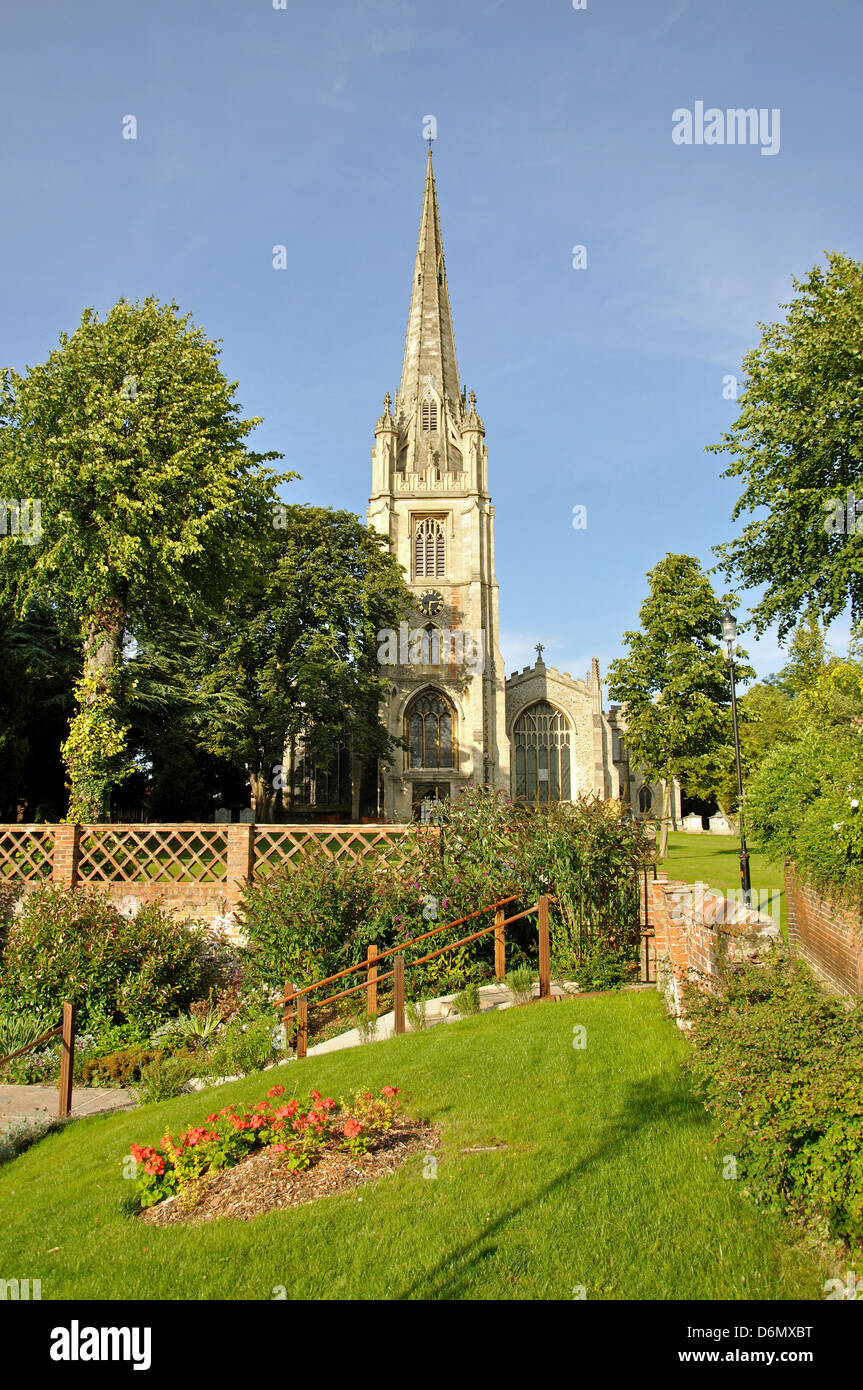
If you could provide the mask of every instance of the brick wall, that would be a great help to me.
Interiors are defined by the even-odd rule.
[[[648,919],[655,932],[656,971],[657,986],[681,1026],[685,1026],[683,1003],[683,985],[688,980],[696,980],[709,989],[717,989],[728,965],[760,959],[773,943],[781,939],[779,928],[771,918],[746,908],[705,885],[668,880],[663,874],[650,884]]]
[[[863,911],[820,893],[798,875],[792,863],[786,861],[785,876],[789,944],[795,954],[804,961],[827,987],[840,993],[858,997],[863,995]]]

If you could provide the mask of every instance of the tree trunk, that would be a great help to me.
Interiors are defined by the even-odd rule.
[[[661,782],[662,792],[662,802],[660,836],[659,859],[664,860],[667,855],[670,816],[671,810],[671,781],[663,778]]]
[[[122,722],[122,648],[126,614],[122,600],[113,597],[85,625],[83,670],[75,691],[76,707],[62,752],[68,775],[70,792],[69,819],[73,821],[97,821],[109,818],[111,789],[133,769],[123,765],[128,729]]]
[[[363,759],[351,754],[351,823],[357,823],[360,819],[360,801],[362,777],[364,766]]]
[[[268,780],[266,772],[259,770],[250,774],[250,805],[255,823],[269,823],[273,822],[273,806],[275,794],[271,784]]]

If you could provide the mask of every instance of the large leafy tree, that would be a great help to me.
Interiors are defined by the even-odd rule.
[[[648,573],[649,592],[639,611],[641,630],[624,633],[628,654],[610,663],[608,675],[609,696],[623,705],[626,741],[631,760],[650,781],[660,781],[663,790],[660,855],[666,855],[673,779],[684,782],[694,794],[707,794],[715,788],[731,757],[730,685],[726,657],[720,644],[723,609],[727,600],[719,601],[696,557],[669,554]],[[747,667],[737,668],[743,678],[751,674]]]
[[[0,546],[0,593],[13,597],[19,612],[33,597],[49,603],[67,630],[81,642],[82,662],[64,756],[70,787],[69,819],[94,820],[107,814],[111,787],[131,772],[126,708],[129,696],[124,657],[134,642],[182,614],[188,622],[205,622],[243,576],[245,561],[269,518],[277,477],[261,464],[280,455],[250,453],[244,440],[259,421],[241,418],[234,391],[220,369],[218,349],[176,306],[149,298],[136,305],[121,299],[103,320],[90,308],[72,336],[64,335],[45,363],[20,373],[7,368],[0,375],[0,497],[37,500],[41,506],[41,539],[16,535]]]
[[[386,670],[378,661],[378,631],[396,627],[412,606],[402,571],[384,539],[352,513],[311,506],[283,507],[260,547],[245,587],[232,598],[219,622],[193,637],[198,646],[190,664],[196,691],[196,720],[202,744],[215,755],[241,763],[247,771],[255,820],[272,819],[281,779],[273,771],[283,763],[286,741],[302,737],[317,764],[325,767],[341,744],[350,750],[354,817],[358,818],[360,781],[366,764],[391,752],[392,744],[378,712],[387,689]]]
[[[782,639],[810,605],[828,622],[850,605],[855,620],[863,616],[863,534],[830,532],[826,508],[832,502],[863,494],[863,264],[840,254],[828,252],[826,267],[815,266],[806,279],[794,282],[796,293],[784,322],[762,326],[761,343],[743,358],[747,382],[736,423],[710,451],[730,453],[731,461],[723,476],[741,478],[743,488],[732,517],[751,516],[739,536],[716,549],[723,569],[745,587],[767,586],[752,612],[757,632],[777,621]]]

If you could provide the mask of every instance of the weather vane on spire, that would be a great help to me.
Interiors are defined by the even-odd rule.
[[[431,151],[431,142],[437,138],[437,121],[435,116],[431,115],[423,116],[423,138],[427,141],[429,152]]]

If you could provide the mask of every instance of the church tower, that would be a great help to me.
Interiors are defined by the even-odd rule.
[[[407,749],[396,751],[392,765],[383,770],[381,811],[387,820],[404,821],[427,814],[433,799],[455,794],[470,781],[509,791],[509,748],[505,726],[505,676],[499,645],[498,589],[494,568],[494,512],[488,490],[487,448],[474,394],[460,387],[430,143],[400,387],[393,401],[387,392],[372,451],[372,489],[367,515],[369,525],[386,535],[417,602],[411,620],[378,649],[391,685],[384,713],[390,733],[407,739]]]

